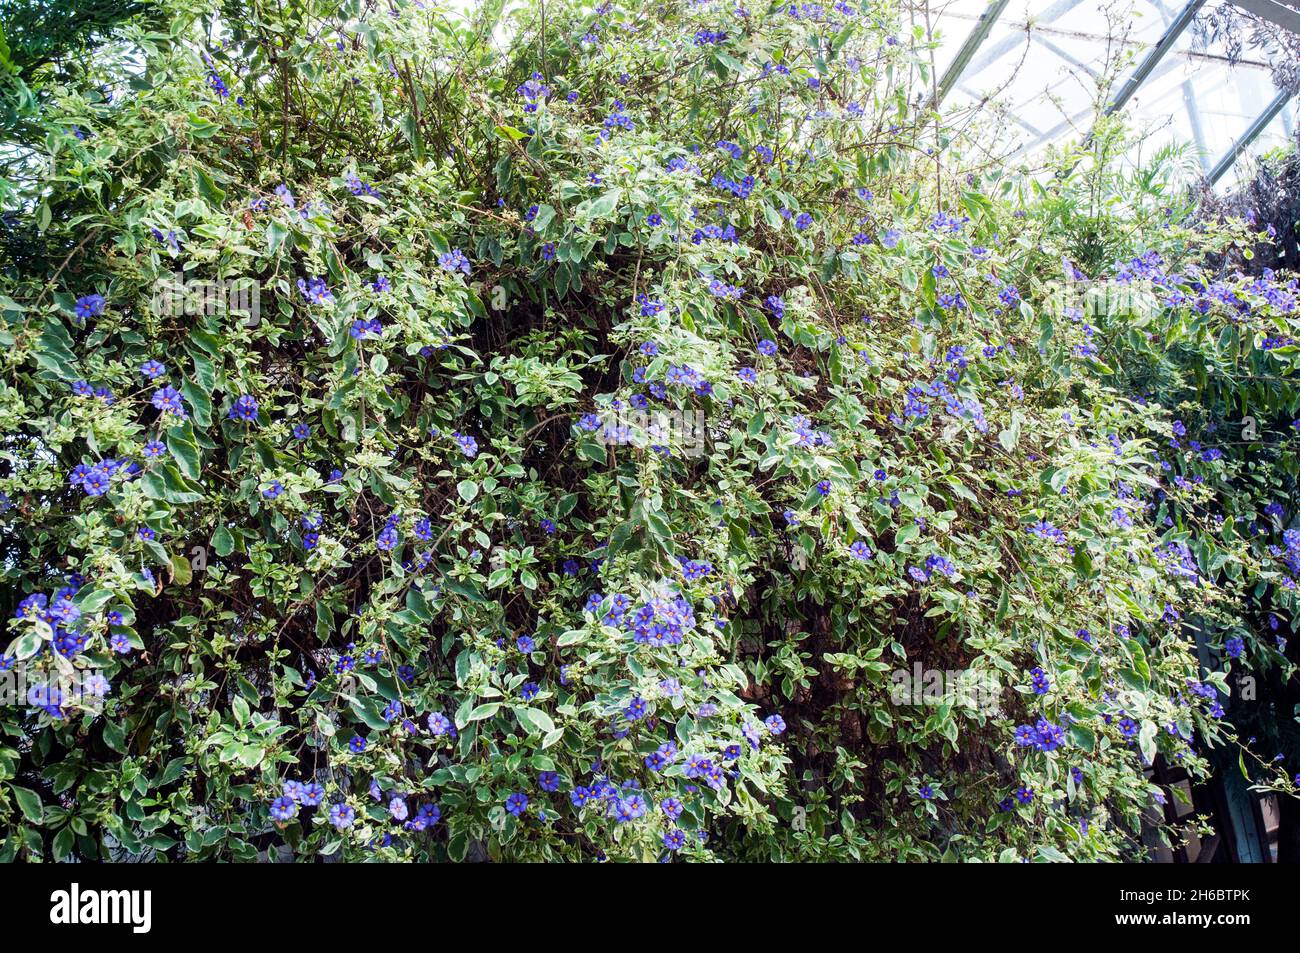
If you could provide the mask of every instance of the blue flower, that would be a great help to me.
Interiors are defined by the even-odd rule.
[[[273,819],[279,822],[285,822],[296,816],[298,812],[298,804],[293,798],[286,796],[280,796],[273,801],[270,808],[270,814]]]
[[[349,336],[355,340],[365,340],[382,336],[383,324],[376,318],[371,320],[359,319],[353,321],[349,330]]]
[[[1036,667],[1031,671],[1032,683],[1032,687],[1035,694],[1042,695],[1047,694],[1050,690],[1050,681],[1042,668]]]
[[[479,446],[475,438],[458,432],[453,432],[453,437],[467,458],[474,458],[478,452]]]
[[[394,549],[399,541],[399,534],[393,526],[388,525],[376,536],[376,548],[382,551],[390,551]]]
[[[707,283],[707,289],[711,295],[722,298],[733,299],[738,299],[744,296],[745,288],[734,286],[715,278],[711,280]]]
[[[248,422],[256,422],[258,418],[259,405],[256,399],[250,395],[242,395],[234,402],[227,415],[234,420]]]
[[[1065,533],[1046,520],[1041,520],[1038,522],[1029,526],[1027,532],[1040,538],[1060,544],[1066,544],[1068,539]]]
[[[111,476],[107,469],[101,464],[93,467],[85,474],[81,482],[84,491],[87,495],[95,497],[104,495],[109,489],[111,485]]]
[[[681,558],[680,562],[682,566],[684,579],[687,581],[693,581],[712,573],[712,565],[706,561],[698,561],[685,558]]]
[[[416,820],[407,825],[416,830],[422,830],[432,826],[440,820],[442,815],[439,805],[426,803],[418,808]]]
[[[183,418],[187,416],[180,393],[173,386],[166,386],[155,391],[152,397],[152,405],[162,412]]]
[[[77,299],[75,306],[75,312],[78,318],[84,320],[88,318],[97,316],[103,312],[105,305],[105,298],[98,294],[90,294]]]
[[[647,806],[644,796],[634,793],[617,800],[613,812],[616,819],[619,823],[626,823],[645,816],[647,812]]]
[[[527,795],[521,792],[513,792],[506,798],[505,805],[507,811],[516,817],[520,817],[526,810],[529,803],[529,799]]]
[[[459,271],[468,276],[471,272],[470,263],[459,248],[455,248],[450,251],[439,256],[439,263],[443,269],[453,273]]]
[[[297,286],[300,292],[309,303],[321,305],[332,303],[335,298],[326,283],[325,279],[321,277],[313,277],[307,280],[298,279]]]
[[[329,817],[330,822],[338,831],[342,831],[352,826],[356,816],[355,808],[343,803],[336,803],[330,808]]]
[[[1025,747],[1032,747],[1040,751],[1054,751],[1064,742],[1064,735],[1062,727],[1041,717],[1035,726],[1023,725],[1017,727],[1015,731],[1015,739],[1018,746]]]

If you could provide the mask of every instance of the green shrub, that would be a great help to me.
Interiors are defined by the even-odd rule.
[[[1159,753],[1199,772],[1227,683],[1201,666],[1186,620],[1221,611],[1221,577],[1247,549],[1221,517],[1211,484],[1228,464],[1189,453],[1185,481],[1161,469],[1174,416],[1118,385],[1109,353],[1141,329],[1075,311],[1060,271],[1083,212],[1014,172],[962,159],[961,138],[912,106],[929,51],[901,27],[894,6],[766,7],[547,4],[544,16],[488,3],[467,20],[438,4],[245,4],[242,11],[176,0],[170,30],[132,35],[141,56],[54,92],[0,277],[0,504],[12,639],[6,662],[36,684],[29,704],[0,711],[0,792],[12,817],[1,855],[253,860],[262,850],[357,859],[1108,859],[1133,855],[1139,815],[1157,792],[1142,771]],[[1195,232],[1133,200],[1133,249],[1196,258],[1235,239],[1231,228]],[[57,698],[41,686],[75,669],[104,679]],[[1256,289],[1259,320],[1294,319],[1295,298],[1270,306]],[[903,695],[940,679],[940,697]]]

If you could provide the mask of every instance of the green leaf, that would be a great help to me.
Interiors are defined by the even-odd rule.
[[[587,209],[587,216],[592,219],[600,219],[608,217],[617,206],[623,189],[615,188],[607,191],[589,205]]]
[[[212,137],[221,129],[219,125],[196,113],[189,113],[187,127],[190,135],[197,139],[207,139]]]
[[[180,389],[184,399],[192,409],[194,419],[200,427],[207,427],[212,425],[212,408],[210,396],[195,383],[187,379],[182,381]]]
[[[202,169],[196,167],[192,170],[197,190],[201,196],[213,206],[220,207],[225,201],[226,193],[217,185],[209,174]]]
[[[38,631],[29,631],[18,637],[10,646],[6,654],[19,661],[32,657],[44,646],[45,641]]]
[[[227,557],[233,552],[235,545],[234,537],[226,527],[221,526],[216,529],[211,540],[213,548],[217,555],[221,557]]]
[[[479,705],[473,708],[466,719],[466,723],[471,723],[487,719],[494,716],[498,712],[501,707],[500,703],[490,703]]]
[[[275,257],[289,234],[288,230],[277,221],[272,221],[267,225],[266,240],[266,253],[268,257]]]
[[[193,581],[193,569],[188,559],[182,554],[176,554],[171,557],[171,562],[174,579],[180,586],[187,586]]]
[[[1145,719],[1141,725],[1138,738],[1138,745],[1144,759],[1148,763],[1153,761],[1157,752],[1156,738],[1158,730],[1154,722]]]
[[[37,793],[27,788],[14,785],[9,785],[24,816],[34,824],[42,824],[44,817],[41,799]]]
[[[182,472],[191,479],[198,480],[201,475],[200,453],[198,447],[189,439],[185,428],[179,427],[174,427],[169,429],[167,437],[167,444],[170,451],[179,464]]]
[[[521,726],[532,732],[547,733],[554,731],[555,726],[550,716],[540,709],[524,706],[515,706],[513,711]]]
[[[126,754],[126,743],[125,726],[119,719],[105,719],[103,723],[102,736],[106,745],[121,754]]]
[[[11,51],[6,39],[1,24],[0,27],[0,71],[7,73],[17,73],[17,67],[11,62]]]
[[[379,707],[375,701],[369,698],[354,698],[351,704],[351,710],[367,725],[371,728],[380,731],[388,730],[389,725],[381,716]]]
[[[106,589],[92,589],[86,595],[78,600],[78,607],[84,615],[93,615],[106,606],[114,598],[114,593]]]
[[[53,853],[56,860],[65,860],[71,855],[75,839],[73,829],[69,826],[64,826],[55,836],[53,843]]]
[[[564,633],[558,638],[557,643],[558,647],[564,647],[580,643],[586,639],[587,633],[582,630],[571,630]]]

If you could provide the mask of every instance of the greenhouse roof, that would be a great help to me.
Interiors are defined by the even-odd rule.
[[[1051,144],[1086,138],[1093,119],[1098,77],[1119,71],[1107,108],[1123,108],[1127,117],[1146,133],[1150,147],[1185,142],[1194,146],[1203,173],[1221,187],[1232,185],[1250,163],[1234,161],[1241,155],[1255,155],[1282,144],[1294,134],[1300,117],[1296,96],[1275,87],[1268,55],[1243,41],[1235,51],[1203,26],[1227,0],[1137,0],[1122,6],[1093,0],[937,0],[909,6],[912,23],[935,39],[934,68],[942,112],[954,117],[989,99],[1001,105],[1013,138],[1007,146],[1015,157],[1032,156]],[[1300,35],[1300,3],[1295,0],[1237,0],[1231,5],[1271,24]]]

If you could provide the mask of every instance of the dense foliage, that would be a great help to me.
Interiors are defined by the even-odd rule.
[[[434,3],[170,3],[167,28],[129,33],[140,66],[112,58],[49,93],[0,261],[0,573],[12,642],[1,666],[26,678],[24,704],[0,708],[1,857],[253,859],[263,851],[357,859],[1120,859],[1138,851],[1139,814],[1162,794],[1143,774],[1157,755],[1204,773],[1209,749],[1227,744],[1228,671],[1250,659],[1285,670],[1285,641],[1251,635],[1251,598],[1290,631],[1300,536],[1270,504],[1295,476],[1294,281],[1208,268],[1260,238],[1241,222],[1196,220],[1155,171],[1115,172],[1123,131],[1108,126],[1049,183],[964,157],[965,135],[916,105],[930,88],[929,51],[882,2],[731,7],[718,3],[483,5],[466,17]],[[1214,429],[1246,368],[1257,377],[1264,438],[1245,447]],[[938,673],[938,695],[898,694]],[[1290,790],[1281,762],[1256,779]]]
[[[1293,270],[1300,257],[1300,134],[1284,147],[1265,154],[1253,167],[1254,174],[1239,189],[1223,197],[1207,194],[1201,197],[1199,214],[1214,218],[1233,217],[1245,220],[1263,232],[1263,240],[1251,247],[1249,258],[1241,254],[1232,261],[1233,266],[1262,274],[1265,268]]]

